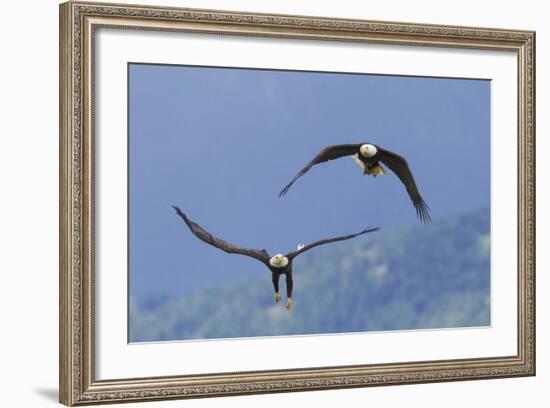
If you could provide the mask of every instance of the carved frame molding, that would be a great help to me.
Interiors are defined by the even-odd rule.
[[[525,31],[281,15],[258,14],[207,10],[77,2],[60,4],[60,309],[60,402],[69,405],[293,391],[522,376],[535,375],[535,32]],[[94,380],[94,155],[94,136],[93,53],[95,29],[106,26],[129,29],[211,33],[233,35],[371,42],[393,44],[505,50],[517,52],[518,70],[518,283],[518,350],[515,356],[392,364],[325,367],[286,370],[166,377]]]

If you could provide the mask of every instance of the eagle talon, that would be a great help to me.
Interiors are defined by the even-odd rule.
[[[275,295],[275,302],[278,303],[282,298],[281,294],[277,292]]]
[[[293,306],[293,302],[292,302],[291,298],[288,298],[286,304],[286,308],[287,310],[291,310]]]

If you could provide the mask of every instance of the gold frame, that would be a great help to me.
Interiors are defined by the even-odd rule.
[[[60,402],[66,405],[216,396],[370,386],[535,375],[535,32],[510,30],[281,15],[257,14],[207,10],[77,2],[60,4],[60,335]],[[487,358],[301,369],[186,376],[96,380],[94,374],[94,192],[93,53],[95,28],[109,27],[258,36],[421,45],[514,51],[517,55],[518,73],[518,347],[516,355]]]

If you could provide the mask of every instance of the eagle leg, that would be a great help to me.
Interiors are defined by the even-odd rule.
[[[282,298],[282,297],[279,291],[279,276],[281,275],[274,273],[272,273],[272,281],[275,293],[275,302],[278,303]]]
[[[292,302],[291,298],[288,298],[286,304],[286,308],[287,310],[291,310],[293,306],[293,302]]]
[[[286,273],[286,285],[287,297],[286,308],[291,311],[292,306],[293,306],[291,298],[293,289],[293,284],[292,271],[291,273],[290,271]]]
[[[377,164],[371,167],[365,166],[364,171],[364,175],[370,175],[374,177],[378,175],[387,175],[386,171],[384,169],[381,165]]]

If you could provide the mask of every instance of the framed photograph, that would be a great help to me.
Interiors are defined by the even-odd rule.
[[[535,375],[535,32],[526,31],[143,6],[70,2],[60,5],[60,401],[67,405],[202,397]]]

